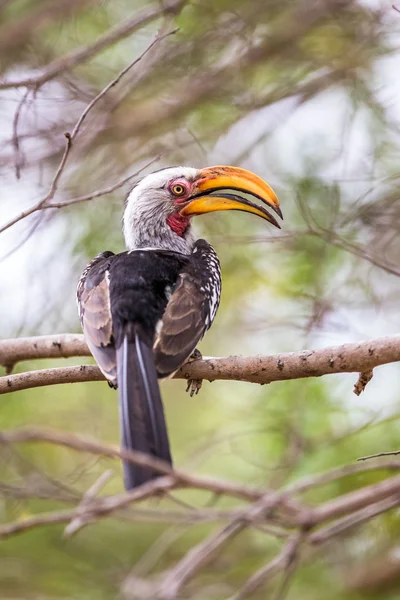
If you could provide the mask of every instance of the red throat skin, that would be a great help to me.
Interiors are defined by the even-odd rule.
[[[190,217],[184,216],[177,212],[172,214],[167,217],[167,223],[171,229],[175,233],[179,236],[183,237],[190,224]]]

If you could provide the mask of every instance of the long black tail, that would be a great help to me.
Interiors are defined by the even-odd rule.
[[[144,340],[139,329],[131,326],[127,328],[122,345],[117,349],[118,381],[118,386],[122,440],[122,448],[136,450],[164,460],[172,464],[167,431],[162,402],[159,389],[152,349]],[[151,469],[139,466],[123,461],[125,486],[127,490],[134,488],[159,475]]]

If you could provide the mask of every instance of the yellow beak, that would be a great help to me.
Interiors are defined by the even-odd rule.
[[[232,190],[250,194],[258,198],[271,208],[282,218],[279,201],[274,191],[263,179],[251,172],[241,168],[226,166],[208,167],[201,170],[194,187],[194,194],[191,200],[181,209],[180,213],[185,216],[192,216],[222,210],[238,210],[251,213],[267,220],[280,229],[280,226],[276,220],[265,208],[237,195],[223,192],[215,193],[224,190]]]

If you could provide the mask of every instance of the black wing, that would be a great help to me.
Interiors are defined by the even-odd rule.
[[[183,264],[187,262],[187,257],[172,252],[139,250],[134,252],[125,252],[117,255],[107,252],[96,257],[86,268],[78,285],[78,302],[83,330],[89,347],[99,366],[114,387],[118,384],[122,448],[139,451],[172,464],[167,431],[152,349],[155,329],[164,312],[167,302],[167,293],[174,285]],[[124,461],[124,476],[126,489],[131,489],[157,476],[159,472]]]
[[[114,345],[112,321],[110,305],[109,282],[109,272],[110,264],[115,255],[108,251],[97,255],[87,266],[83,272],[78,284],[77,297],[79,312],[82,326],[88,346],[105,377],[115,386],[117,381],[117,371],[116,354]]]
[[[195,245],[192,255],[187,256],[169,251],[137,251],[116,255],[106,252],[98,256],[86,267],[78,285],[78,302],[83,330],[91,351],[103,373],[116,386],[118,380],[123,448],[143,451],[171,463],[168,439],[162,404],[156,376],[165,377],[177,370],[190,355],[212,322],[219,304],[221,283],[219,261],[213,249],[207,242],[200,240]],[[128,490],[158,475],[153,470],[124,463],[125,484]]]
[[[219,305],[221,290],[221,277],[219,260],[212,246],[204,240],[198,240],[195,245],[190,259],[181,270],[161,320],[157,328],[157,333],[153,349],[155,357],[155,363],[159,377],[166,377],[175,372],[190,356],[203,336],[212,323]]]

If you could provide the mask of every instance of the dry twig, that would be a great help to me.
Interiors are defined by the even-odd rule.
[[[309,541],[313,544],[320,544],[325,542],[331,538],[340,534],[348,529],[365,522],[400,505],[400,494],[399,492],[394,495],[367,506],[343,518],[336,521],[331,525],[320,529],[309,536]]]
[[[111,496],[95,497],[96,492],[104,482],[103,475],[95,484],[76,508],[35,515],[24,520],[6,524],[0,527],[0,537],[4,538],[36,527],[53,524],[68,523],[67,534],[73,532],[110,514],[126,518],[131,514],[125,510],[130,504],[150,498],[177,487],[185,487],[206,490],[212,493],[235,497],[250,503],[248,507],[224,512],[204,509],[178,515],[181,523],[191,523],[222,518],[229,522],[189,551],[179,562],[156,581],[145,583],[155,599],[170,600],[177,597],[184,585],[223,548],[224,544],[246,528],[260,525],[271,520],[287,530],[296,530],[277,557],[251,577],[231,600],[239,600],[256,590],[278,572],[285,572],[281,590],[285,590],[299,553],[300,543],[320,544],[343,532],[399,505],[400,501],[400,475],[395,476],[351,492],[314,508],[299,504],[294,497],[295,492],[307,489],[310,485],[309,477],[297,483],[297,489],[277,491],[255,489],[248,486],[198,476],[179,470],[173,470],[161,461],[140,453],[123,450],[66,433],[35,429],[4,432],[0,437],[0,441],[7,444],[42,441],[108,457],[119,457],[145,466],[149,466],[166,475],[149,482],[134,490]],[[141,517],[150,520],[154,519],[154,511],[141,511]],[[343,470],[336,469],[337,478],[343,476]],[[312,531],[317,527],[327,523],[325,527]],[[130,584],[125,591],[129,595]]]
[[[252,594],[269,581],[275,575],[288,567],[292,563],[299,548],[303,536],[300,532],[296,532],[287,542],[283,547],[281,552],[272,560],[253,574],[247,581],[229,600],[242,600]]]
[[[158,35],[156,37],[139,56],[132,61],[123,69],[118,74],[110,83],[106,85],[100,93],[96,95],[83,111],[76,123],[71,133],[65,132],[66,142],[65,149],[60,163],[54,176],[47,194],[35,204],[14,217],[2,226],[0,228],[0,234],[6,230],[28,216],[40,210],[45,207],[51,207],[51,203],[58,189],[58,184],[66,165],[74,142],[86,117],[93,108],[108,92],[113,87],[118,84],[121,79],[156,45],[167,37],[176,33],[179,29],[175,29],[164,34]]]
[[[223,494],[249,501],[257,500],[265,494],[265,490],[204,477],[196,476],[182,470],[173,470],[169,464],[163,461],[142,453],[120,449],[114,446],[92,441],[79,436],[64,432],[38,428],[24,428],[0,433],[0,443],[45,442],[74,449],[74,450],[112,458],[120,458],[124,460],[131,461],[137,465],[150,468],[168,476],[150,483],[154,484],[158,481],[158,490],[179,487],[190,487],[210,491],[216,494]],[[129,503],[136,497],[135,493],[143,494],[145,486],[141,486],[132,492],[123,494],[121,500]]]
[[[391,451],[383,452],[366,456],[358,458],[357,460],[359,461],[363,461],[380,457],[400,455],[400,450],[395,450],[397,451]]]
[[[263,517],[265,518],[285,499],[282,494],[268,492],[249,508],[239,515],[221,530],[211,535],[189,551],[173,568],[169,570],[157,587],[156,597],[162,600],[173,600],[178,597],[180,591],[184,584],[215,556],[216,552],[221,550],[222,546],[230,539],[238,534],[251,523]]]
[[[106,485],[112,476],[112,470],[104,471],[97,480],[84,495],[76,511],[80,513],[80,509],[84,512],[85,508],[93,502],[93,500],[101,489]],[[64,537],[70,537],[87,524],[88,520],[81,516],[77,516],[66,526],[64,533]]]
[[[76,49],[65,56],[52,62],[40,73],[36,75],[22,79],[0,82],[0,90],[23,87],[37,89],[47,82],[52,80],[61,74],[87,61],[108,47],[124,39],[145,25],[166,14],[178,14],[184,4],[184,0],[173,0],[154,7],[150,10],[146,9],[136,14],[107,32],[104,36],[98,38],[93,44]]]
[[[321,486],[348,476],[368,471],[377,470],[387,470],[400,471],[400,460],[390,460],[373,463],[355,464],[345,465],[324,473],[304,477],[300,482],[296,482],[285,486],[284,490],[288,493],[298,493],[306,491],[317,486]]]
[[[44,206],[43,208],[61,208],[101,197],[110,194],[119,189],[136,177],[143,171],[159,160],[163,154],[158,154],[157,156],[150,160],[142,167],[136,170],[132,173],[118,182],[105,188],[100,189],[81,196],[65,200],[57,203],[53,202],[49,205]]]

